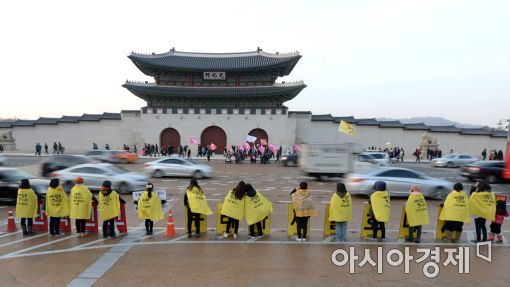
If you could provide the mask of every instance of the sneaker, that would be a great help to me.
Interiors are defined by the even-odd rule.
[[[223,236],[224,238],[228,238],[229,236],[229,234],[225,232],[224,231]]]
[[[476,243],[482,242],[479,240],[471,240],[471,242]]]
[[[190,238],[192,238],[192,234],[190,232],[187,237]]]
[[[257,237],[250,235],[249,234],[249,239],[255,239]]]
[[[417,239],[416,238],[415,243],[419,244],[421,241],[420,239]]]
[[[200,236],[199,232],[198,234],[197,232],[195,235],[195,238],[199,238]]]
[[[233,235],[234,240],[235,239],[239,238],[238,237],[238,236],[235,232]]]
[[[305,242],[306,242],[306,238],[304,238],[300,241]]]
[[[303,240],[300,238],[296,237],[295,240],[301,242]]]

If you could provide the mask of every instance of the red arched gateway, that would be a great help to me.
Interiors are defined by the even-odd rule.
[[[178,131],[176,129],[172,128],[166,128],[161,132],[160,137],[160,147],[162,147],[165,145],[169,145],[167,146],[173,145],[175,151],[180,144],[180,135]]]
[[[210,126],[203,130],[201,137],[200,145],[202,146],[206,146],[212,144],[210,143],[214,143],[217,147],[215,151],[216,154],[222,154],[227,144],[227,138],[226,134],[222,128],[215,126]]]
[[[266,143],[264,144],[269,144],[269,140],[267,132],[264,130],[259,128],[255,128],[248,133],[248,135],[252,136],[257,137],[257,141],[256,139],[255,144],[261,144],[261,140],[262,140]]]

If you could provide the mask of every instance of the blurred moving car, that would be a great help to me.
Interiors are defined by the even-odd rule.
[[[133,163],[137,161],[139,157],[135,153],[131,152],[116,150],[93,150],[86,153],[85,155],[94,159],[102,162],[115,163]]]
[[[389,167],[380,167],[378,168],[369,170],[359,173],[349,174],[345,180],[345,184],[348,191],[352,194],[370,195],[373,191],[373,186],[376,181],[385,181],[389,192],[391,196],[406,197],[409,195],[409,190],[412,185],[419,185],[424,196],[426,197],[438,199],[444,199],[452,189],[453,183],[445,180],[429,177],[419,172],[410,169]]]
[[[292,153],[292,154],[284,156],[281,157],[281,162],[282,162],[284,166],[298,166],[299,158],[299,153]]]
[[[4,155],[0,154],[0,165],[4,165],[6,163],[7,159]]]
[[[41,169],[41,176],[48,177],[52,172],[70,167],[80,164],[93,163],[96,161],[86,156],[76,155],[52,155],[46,159],[42,164]]]
[[[388,154],[385,152],[368,151],[361,154],[365,155],[369,155],[375,158],[375,161],[380,165],[386,165],[390,164],[391,160]]]
[[[448,167],[448,168],[464,166],[464,165],[475,162],[479,160],[479,158],[466,154],[462,154],[458,153],[460,154],[449,154],[443,157],[434,159],[432,161],[432,165],[435,167]]]
[[[196,178],[213,177],[213,170],[211,166],[204,164],[199,164],[187,159],[166,157],[155,161],[145,163],[143,170],[145,173],[149,174],[153,177],[175,176],[192,177]]]
[[[46,193],[49,185],[49,180],[38,179],[31,174],[20,169],[14,168],[0,168],[0,202],[15,203],[17,199],[17,193],[19,185],[22,179],[29,179],[32,188],[39,198],[45,198]]]
[[[121,167],[107,163],[100,163],[96,164],[86,164],[78,165],[52,173],[50,177],[55,177],[59,178],[64,187],[64,191],[70,191],[76,178],[80,176],[84,179],[84,184],[94,190],[98,190],[101,188],[103,181],[110,180],[112,184],[112,189],[122,193],[126,193],[134,191],[141,191],[145,190],[145,186],[149,182],[149,178],[145,175],[141,173],[131,172]]]
[[[492,184],[501,181],[507,181],[507,179],[504,179],[502,175],[505,168],[505,161],[479,161],[464,166],[461,170],[460,174],[470,180],[483,179]]]

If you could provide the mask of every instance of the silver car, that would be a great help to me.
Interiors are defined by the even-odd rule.
[[[382,167],[359,173],[348,175],[345,180],[345,184],[348,191],[352,194],[370,195],[374,191],[373,186],[376,181],[382,181],[386,182],[387,188],[391,196],[406,197],[409,195],[409,190],[412,185],[418,185],[421,189],[422,193],[426,197],[438,199],[444,199],[453,188],[453,183],[445,180],[429,177],[419,172],[409,169],[403,168]]]
[[[82,164],[51,173],[51,177],[55,177],[59,178],[66,191],[70,191],[70,190],[74,184],[74,180],[78,177],[83,177],[85,185],[94,190],[98,190],[101,188],[103,181],[110,180],[112,184],[112,189],[121,193],[126,193],[134,191],[144,191],[149,179],[146,175],[139,173],[131,172],[125,169],[115,165],[106,163],[99,163],[97,164]]]
[[[148,174],[154,177],[173,176],[179,176],[199,178],[208,177],[213,177],[213,170],[211,166],[204,164],[199,164],[187,159],[166,157],[155,161],[145,163],[144,166],[143,171]]]
[[[447,168],[455,167],[459,167],[475,162],[479,160],[478,158],[467,154],[449,154],[443,157],[439,158],[437,158],[432,160],[432,165],[435,167],[449,167]]]
[[[379,152],[370,151],[362,153],[362,155],[369,155],[373,157],[375,162],[379,165],[389,165],[391,161],[390,158],[390,156],[385,152]]]

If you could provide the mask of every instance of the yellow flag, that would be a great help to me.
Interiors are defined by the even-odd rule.
[[[341,120],[339,126],[338,131],[347,134],[352,135],[356,135],[356,132],[353,126],[345,121],[343,120]]]
[[[477,216],[491,221],[495,221],[496,207],[496,202],[494,193],[490,192],[473,192],[469,199],[469,206],[471,215]]]
[[[92,194],[86,186],[82,184],[77,184],[71,189],[70,200],[70,218],[77,219],[90,219],[91,217]]]
[[[186,192],[190,209],[193,213],[197,213],[205,215],[210,215],[213,213],[209,206],[205,195],[204,192],[196,187],[193,187],[191,190],[187,189]]]
[[[388,192],[386,191],[376,191],[371,195],[370,200],[372,207],[373,212],[375,217],[378,222],[389,222],[390,218],[390,196]]]
[[[138,215],[140,219],[149,219],[155,221],[161,220],[164,218],[161,201],[159,197],[158,197],[156,193],[152,193],[151,197],[148,196],[148,191],[144,191],[142,195],[138,202]]]
[[[410,227],[416,226],[429,225],[429,215],[428,210],[424,196],[421,194],[411,194],[408,198],[407,202],[405,206],[405,211],[407,215],[407,220]]]
[[[224,200],[224,202],[221,210],[221,214],[238,220],[242,220],[244,215],[245,207],[245,198],[244,196],[241,200],[237,199],[234,195],[234,191],[230,190]]]
[[[330,204],[329,217],[329,221],[336,222],[348,222],[352,220],[352,201],[349,193],[347,193],[342,199],[338,194],[334,193],[331,198]]]
[[[263,220],[265,218],[273,211],[272,205],[270,201],[266,199],[263,195],[256,191],[256,195],[252,197],[247,196],[245,200],[245,204],[246,220],[248,225],[251,225]]]

